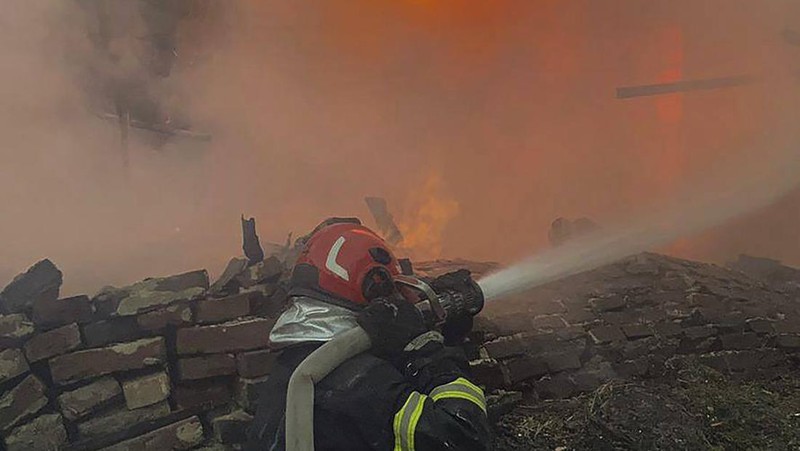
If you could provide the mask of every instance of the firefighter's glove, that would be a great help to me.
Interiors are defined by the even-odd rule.
[[[404,300],[392,298],[381,298],[372,301],[357,317],[357,322],[371,338],[373,353],[378,356],[391,359],[397,358],[414,339],[426,333],[427,329],[420,311],[410,303]]]
[[[480,289],[471,276],[470,270],[463,269],[444,274],[436,278],[429,283],[436,293],[444,293],[449,291],[461,293],[469,293]],[[442,327],[442,333],[444,337],[446,346],[456,346],[461,344],[472,329],[473,325],[473,317],[469,315],[464,315],[457,317],[449,317]]]

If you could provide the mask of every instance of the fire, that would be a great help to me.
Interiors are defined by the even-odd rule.
[[[458,215],[460,208],[459,203],[445,193],[445,184],[440,173],[436,171],[432,171],[418,188],[410,193],[407,200],[407,207],[398,225],[403,235],[401,246],[404,252],[418,259],[433,259],[441,256],[443,247],[442,243],[444,234],[449,223]]]

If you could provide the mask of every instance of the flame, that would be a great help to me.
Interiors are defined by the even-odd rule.
[[[440,173],[436,171],[432,171],[418,188],[410,193],[407,200],[408,207],[404,213],[398,226],[403,234],[401,249],[406,253],[416,258],[433,259],[440,257],[443,249],[443,239],[447,226],[458,214],[460,210],[459,202],[445,193],[445,184]]]

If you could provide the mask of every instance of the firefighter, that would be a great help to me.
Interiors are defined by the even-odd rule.
[[[418,450],[485,450],[491,447],[484,392],[470,380],[467,361],[461,347],[446,345],[461,342],[471,326],[471,318],[443,334],[429,329],[407,293],[401,293],[392,279],[401,273],[398,262],[383,240],[355,219],[323,222],[307,239],[292,272],[289,305],[277,321],[270,334],[271,345],[281,350],[277,360],[277,367],[269,377],[262,392],[246,450],[285,450],[285,410],[287,385],[293,371],[311,352],[340,333],[358,325],[366,331],[373,344],[371,351],[347,360],[316,385],[314,424],[315,450]],[[432,282],[434,288],[461,283],[462,278],[444,276]]]

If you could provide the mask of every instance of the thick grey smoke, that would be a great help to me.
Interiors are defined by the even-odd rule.
[[[587,216],[608,227],[628,223],[701,183],[711,170],[727,161],[757,161],[770,145],[789,142],[799,98],[794,74],[800,69],[800,49],[782,41],[780,30],[800,26],[800,4],[792,0],[679,0],[663,2],[575,0],[441,1],[349,1],[207,0],[162,2],[183,9],[175,29],[172,73],[153,81],[139,71],[156,53],[139,44],[110,50],[125,57],[110,65],[97,52],[96,31],[87,25],[86,0],[7,0],[0,5],[0,50],[2,54],[0,125],[0,284],[41,257],[50,257],[65,271],[67,291],[91,291],[106,283],[119,283],[205,266],[215,273],[239,247],[239,214],[257,216],[262,240],[282,241],[290,231],[305,232],[326,215],[368,215],[362,200],[367,195],[385,196],[399,221],[435,235],[415,250],[422,256],[440,255],[512,261],[547,245],[547,229],[553,218]],[[668,252],[719,261],[744,251],[800,263],[797,192],[776,203],[706,235],[668,246]],[[152,114],[214,135],[209,143],[188,139],[159,140],[146,133],[130,133],[129,170],[123,170],[118,124],[97,117],[110,108],[103,76],[120,72],[149,80],[139,98],[154,99],[161,109]],[[767,82],[736,89],[622,101],[613,98],[616,86],[753,73]],[[127,31],[136,36],[152,35],[153,28],[132,20]],[[141,13],[139,0],[105,0]],[[435,227],[422,222],[446,218]]]

